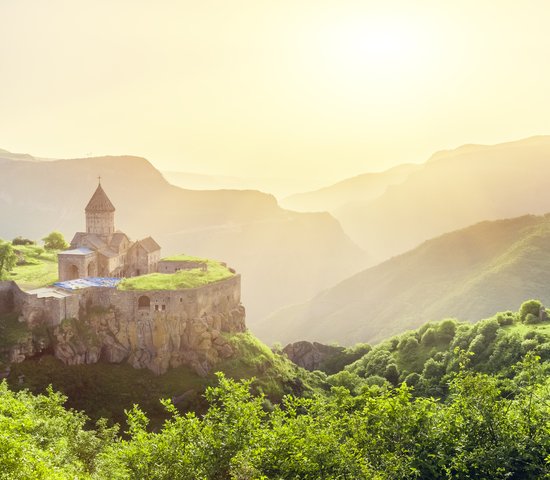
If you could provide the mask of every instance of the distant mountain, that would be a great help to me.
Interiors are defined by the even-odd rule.
[[[281,206],[298,211],[332,211],[353,202],[370,201],[383,194],[389,186],[401,183],[412,173],[421,169],[422,165],[410,164],[404,164],[379,173],[368,173],[347,179],[330,186],[311,192],[296,194],[281,200]]]
[[[548,182],[550,175],[550,136],[540,136],[518,141],[490,146],[466,145],[455,150],[439,152],[419,169],[413,172],[402,182],[391,185],[377,198],[348,203],[331,211],[354,241],[364,248],[375,258],[380,261],[413,248],[423,241],[446,232],[465,227],[479,221],[513,217],[528,214],[540,214],[550,211],[550,190]]]
[[[301,340],[350,344],[358,342],[374,342],[411,328],[416,328],[426,322],[454,316],[461,320],[475,321],[504,310],[516,310],[525,299],[537,298],[550,305],[550,215],[542,216],[525,216],[514,219],[480,223],[465,229],[446,234],[426,242],[414,250],[359,273],[316,296],[308,302],[281,310],[270,316],[252,330],[266,342],[280,341],[284,343]]]
[[[116,207],[116,226],[134,238],[152,235],[161,244],[164,254],[186,253],[215,258],[225,261],[242,273],[243,301],[248,310],[247,321],[250,326],[261,317],[283,306],[304,300],[364,267],[364,253],[345,235],[337,221],[328,214],[304,214],[282,210],[273,196],[254,191],[199,191],[185,190],[169,184],[147,160],[136,156],[88,158],[42,162],[6,159],[0,166],[0,237],[11,239],[18,235],[38,239],[54,229],[60,230],[70,239],[73,233],[84,229],[84,208],[97,184],[97,177],[101,175],[104,188]]]
[[[232,189],[241,190],[246,190],[250,189],[270,193],[280,198],[304,188],[304,179],[298,178],[250,178],[230,176],[200,174],[183,172],[167,171],[161,172],[168,182],[176,186],[187,189],[206,190]]]

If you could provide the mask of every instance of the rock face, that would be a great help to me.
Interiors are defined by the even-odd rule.
[[[55,355],[68,365],[97,363],[99,360],[111,363],[129,362],[134,368],[147,368],[157,374],[162,374],[170,368],[186,365],[191,366],[199,375],[206,375],[216,363],[222,359],[231,357],[234,353],[230,343],[224,336],[225,332],[241,332],[245,330],[245,307],[239,306],[225,313],[217,313],[183,321],[177,316],[153,317],[136,321],[112,309],[87,314],[83,319],[65,321],[54,330],[54,347]]]
[[[343,347],[328,346],[317,342],[301,341],[289,344],[282,350],[292,362],[305,369],[311,371],[319,369],[325,360],[344,350]]]

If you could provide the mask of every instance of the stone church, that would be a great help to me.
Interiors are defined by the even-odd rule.
[[[58,258],[59,280],[64,281],[90,277],[131,277],[156,272],[160,258],[160,247],[152,237],[148,237],[142,240],[132,242],[125,233],[115,230],[114,218],[115,208],[99,182],[98,187],[85,208],[86,224],[86,232],[77,232],[72,240],[70,249],[59,253]]]

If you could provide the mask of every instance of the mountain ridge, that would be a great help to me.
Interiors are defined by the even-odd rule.
[[[450,316],[463,320],[475,321],[484,318],[493,312],[515,308],[524,298],[539,298],[544,302],[550,302],[550,291],[546,288],[550,281],[550,260],[545,253],[550,250],[550,214],[543,216],[528,215],[512,219],[484,222],[428,240],[415,249],[358,273],[313,297],[310,301],[275,312],[256,327],[255,333],[264,340],[288,342],[306,338],[311,341],[350,343],[376,341],[405,329],[415,328],[426,322]]]

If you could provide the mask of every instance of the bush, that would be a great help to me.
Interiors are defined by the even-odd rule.
[[[510,311],[506,311],[508,312],[502,312],[498,314],[497,313],[496,319],[500,326],[510,325],[514,323],[515,318],[515,314]]]
[[[18,236],[12,240],[12,244],[15,245],[34,245],[36,242],[32,240]]]
[[[527,313],[523,321],[526,324],[535,324],[540,323],[540,319],[538,315],[534,315],[533,313]]]
[[[541,302],[537,300],[531,300],[524,302],[521,306],[519,311],[519,315],[520,321],[527,323],[526,320],[528,315],[530,314],[534,316],[539,317],[540,313],[540,310],[542,306]],[[532,322],[535,323],[537,322]]]

